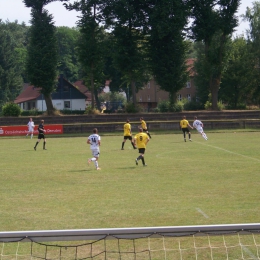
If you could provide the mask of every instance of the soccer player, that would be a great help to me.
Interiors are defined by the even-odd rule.
[[[37,147],[37,146],[41,139],[43,139],[44,140],[43,145],[43,150],[48,150],[45,148],[46,142],[45,134],[46,130],[44,128],[44,120],[41,120],[41,121],[38,127],[38,139],[34,147],[35,152]]]
[[[142,116],[140,119],[141,124],[141,128],[142,128],[144,132],[146,132],[150,139],[151,139],[151,136],[149,132],[148,133],[147,125]]]
[[[205,140],[208,140],[207,135],[204,133],[203,128],[204,127],[203,123],[199,120],[198,120],[196,116],[194,118],[193,127],[197,129],[197,130],[202,136]]]
[[[193,141],[191,139],[191,134],[188,128],[189,126],[192,130],[193,129],[192,125],[191,127],[188,121],[187,119],[186,121],[186,116],[183,116],[182,120],[180,122],[180,126],[183,133],[185,143],[186,141],[186,133],[188,133],[189,139],[189,141]]]
[[[90,148],[92,152],[93,157],[90,159],[88,159],[88,164],[89,166],[91,162],[94,162],[96,169],[97,170],[101,170],[101,168],[99,168],[98,161],[100,153],[100,148],[99,148],[101,144],[101,138],[98,134],[98,132],[97,128],[94,128],[93,130],[93,134],[90,135],[87,140],[87,144],[90,144]]]
[[[123,139],[121,150],[124,150],[124,145],[127,139],[129,139],[130,140],[132,145],[134,149],[138,149],[135,146],[133,141],[132,138],[131,126],[129,122],[130,122],[128,118],[126,122],[124,125],[124,141]]]
[[[30,118],[28,124],[27,123],[28,129],[28,131],[26,135],[27,137],[30,133],[31,140],[33,137],[34,127],[35,127],[34,123],[32,119],[33,118]]]
[[[135,143],[139,151],[139,156],[138,156],[135,161],[137,166],[138,164],[138,160],[140,160],[141,158],[143,166],[148,166],[145,164],[144,155],[145,151],[147,143],[148,143],[150,139],[146,133],[143,133],[143,129],[141,128],[139,128],[139,133],[135,135],[134,140],[134,145]]]

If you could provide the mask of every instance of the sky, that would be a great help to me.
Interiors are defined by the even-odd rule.
[[[23,22],[30,26],[30,8],[26,8],[22,0],[0,0],[0,19],[5,22],[5,21],[9,20],[9,22],[14,22],[16,19],[20,25]],[[67,11],[63,6],[61,2],[57,1],[58,2],[53,2],[47,5],[46,9],[53,15],[56,26],[61,26],[76,27],[76,21],[78,20],[77,16],[80,15],[75,11]],[[245,14],[246,7],[252,7],[252,3],[257,0],[241,0],[241,4],[238,11],[238,15]],[[240,18],[240,25],[236,29],[236,35],[240,35],[244,33],[249,28],[247,22],[242,22]]]

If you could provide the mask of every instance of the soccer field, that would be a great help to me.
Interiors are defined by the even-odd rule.
[[[259,187],[260,181],[260,153],[259,146],[260,132],[245,132],[207,133],[210,140],[206,141],[193,130],[192,135],[192,142],[184,142],[182,134],[152,134],[152,138],[148,145],[145,156],[147,167],[143,167],[140,162],[137,167],[134,162],[139,153],[131,147],[130,141],[126,141],[125,150],[121,151],[122,135],[101,135],[101,153],[99,164],[101,171],[96,171],[93,163],[88,167],[87,160],[91,154],[90,148],[86,143],[88,134],[84,137],[55,137],[47,136],[46,151],[42,149],[42,140],[35,152],[33,148],[36,141],[36,136],[33,140],[24,137],[14,138],[2,138],[0,155],[1,161],[1,170],[0,231],[104,228],[165,226],[252,223],[259,222],[260,209],[259,204],[260,191]]]

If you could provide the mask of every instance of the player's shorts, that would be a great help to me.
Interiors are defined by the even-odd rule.
[[[145,152],[145,148],[138,148],[140,154],[144,154]]]
[[[147,129],[143,128],[143,129],[144,132],[148,132],[148,129],[146,128]]]
[[[201,127],[202,128],[197,128],[197,130],[200,134],[201,133],[203,132],[203,128]]]
[[[31,126],[28,130],[28,132],[33,132],[34,130],[33,126],[32,128]]]
[[[183,133],[188,132],[186,133],[190,132],[188,128],[182,128]]]
[[[38,135],[38,139],[45,139],[45,135],[43,133],[39,133]]]
[[[97,158],[97,156],[98,158],[100,154],[100,150],[98,149],[91,149],[92,153],[93,156]]]
[[[124,140],[130,139],[128,140],[132,141],[132,136],[124,136]]]

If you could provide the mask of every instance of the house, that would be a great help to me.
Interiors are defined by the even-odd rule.
[[[154,79],[152,79],[140,90],[136,94],[136,99],[137,103],[141,105],[145,110],[150,111],[151,108],[153,108],[157,107],[158,102],[165,100],[169,100],[169,93],[165,91],[160,89],[160,86],[156,83]],[[194,62],[194,59],[187,59],[186,63],[187,63],[188,68],[190,77],[188,82],[186,84],[177,94],[177,100],[181,100],[185,98],[189,100],[192,100],[195,96],[196,98],[196,88],[194,84],[194,70],[193,66]]]
[[[85,110],[86,104],[91,103],[91,96],[86,86],[83,85],[82,81],[78,81],[74,84],[71,83],[64,78],[63,75],[60,75],[55,91],[52,94],[52,101],[55,108],[59,110],[65,110],[63,109],[74,110]],[[40,89],[35,87],[31,85],[25,84],[24,88],[20,94],[14,102],[20,106],[23,110],[27,110],[36,109],[40,111],[46,111],[46,106],[45,101],[43,96],[40,92]]]

